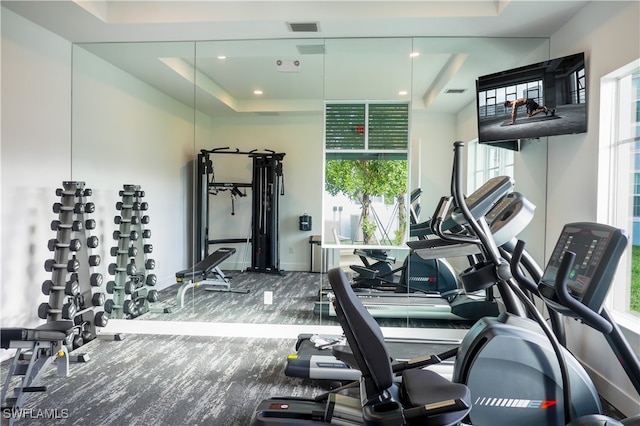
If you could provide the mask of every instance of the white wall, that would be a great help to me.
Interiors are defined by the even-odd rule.
[[[111,277],[107,272],[107,266],[116,260],[109,252],[110,247],[118,245],[111,234],[120,227],[114,223],[114,216],[120,214],[115,208],[116,201],[122,201],[119,191],[126,184],[140,185],[145,192],[144,201],[148,202],[150,222],[145,228],[151,230],[151,239],[144,241],[152,244],[154,250],[148,257],[156,260],[156,268],[152,271],[157,275],[159,289],[175,283],[175,273],[190,266],[189,259],[191,236],[190,206],[193,175],[192,162],[195,156],[194,111],[192,107],[181,103],[81,48],[76,46],[74,50],[73,91],[73,178],[86,182],[93,190],[93,200],[96,204],[97,233],[101,241],[102,264],[98,270],[104,274],[105,282]]]
[[[640,57],[640,2],[591,2],[569,22],[551,37],[551,57],[558,57],[583,51],[586,55],[588,110],[588,133],[549,138],[548,173],[547,250],[551,250],[564,224],[575,221],[597,221],[597,190],[599,143],[600,79],[606,74]],[[597,373],[598,385],[606,398],[614,403],[627,415],[640,412],[638,396],[608,349],[602,336],[590,329],[572,321],[567,332],[572,335],[571,344],[579,358]],[[638,349],[637,333],[633,341]]]
[[[0,322],[2,326],[33,326],[38,324],[37,306],[47,298],[41,292],[41,283],[52,276],[44,270],[44,261],[52,256],[47,247],[47,240],[56,236],[50,229],[50,221],[55,219],[51,206],[56,200],[55,189],[71,177],[71,43],[3,8],[1,8],[2,51],[1,72],[2,93],[1,166],[1,183],[2,213],[1,217]],[[6,351],[2,351],[1,357],[6,357]]]

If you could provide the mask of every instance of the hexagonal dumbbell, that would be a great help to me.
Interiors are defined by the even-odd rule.
[[[85,205],[82,203],[78,202],[71,206],[64,205],[61,203],[57,202],[53,204],[53,212],[57,214],[61,213],[62,212],[67,212],[72,211],[75,213],[79,214],[84,212],[85,210]]]
[[[61,243],[58,239],[52,238],[54,239],[49,239],[47,246],[49,250],[53,252],[58,248],[69,248],[70,251],[78,251],[81,249],[82,245],[79,239],[73,239],[68,243]]]
[[[120,267],[115,263],[111,263],[108,267],[108,271],[110,275],[114,275],[118,272],[126,272],[128,276],[129,275],[135,275],[137,271],[137,268],[134,262],[130,262],[130,263],[125,266],[127,267]]]
[[[75,303],[71,302],[65,303],[61,309],[56,309],[52,308],[47,302],[41,303],[38,309],[38,314],[39,318],[43,319],[47,319],[47,316],[51,314],[61,314],[64,319],[73,319],[73,318],[77,312],[77,308]]]
[[[131,315],[136,312],[136,308],[134,300],[125,300],[121,306],[117,304],[111,299],[105,300],[104,309],[107,313],[112,313],[114,309],[122,309],[125,314]]]
[[[87,247],[92,248],[97,248],[99,244],[99,240],[97,236],[89,236],[86,241]]]
[[[100,273],[92,273],[90,277],[90,285],[94,287],[99,287],[102,285],[103,281],[103,275]]]
[[[44,267],[47,272],[51,272],[54,270],[65,269],[69,272],[77,272],[80,267],[80,263],[75,257],[64,263],[58,263],[53,259],[47,259],[45,262]]]
[[[157,282],[157,278],[155,274],[148,274],[146,278],[145,282],[147,286],[155,286]]]
[[[97,292],[92,294],[92,304],[95,308],[96,307],[102,306],[105,302],[106,298],[103,292]]]
[[[101,312],[96,313],[94,318],[94,322],[95,326],[100,327],[106,327],[107,323],[108,323],[109,317],[107,313],[103,311],[99,311]]]
[[[63,223],[59,220],[53,220],[50,225],[51,231],[57,231],[60,229],[70,229],[74,231],[82,231],[84,228],[82,221],[73,221],[71,224],[67,223]],[[95,220],[94,222],[94,228],[95,226]],[[90,229],[87,225],[87,229]]]
[[[130,294],[134,293],[136,289],[136,284],[132,281],[128,281],[121,285],[117,285],[115,281],[108,281],[106,286],[106,290],[108,294],[113,294],[117,290],[124,290],[125,294]]]
[[[64,291],[64,294],[70,296],[77,296],[80,292],[80,285],[77,279],[77,274],[73,274],[69,281],[68,280],[64,286],[56,286],[52,280],[45,280],[42,285],[42,291],[44,295],[49,295],[53,291]]]
[[[120,249],[117,247],[111,247],[110,250],[110,254],[115,257],[121,254],[125,254],[129,257],[136,257],[138,252],[138,248],[134,246],[130,246],[129,248],[125,249]]]

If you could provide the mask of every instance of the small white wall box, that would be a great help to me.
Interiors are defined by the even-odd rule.
[[[300,70],[300,61],[296,60],[285,60],[279,59],[276,61],[277,71],[282,72],[299,72]]]

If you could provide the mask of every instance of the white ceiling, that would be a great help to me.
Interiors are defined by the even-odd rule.
[[[455,113],[474,99],[477,76],[537,61],[538,56],[548,54],[547,39],[589,2],[585,1],[526,1],[522,0],[468,1],[123,1],[2,1],[3,6],[74,43],[135,42],[173,42],[169,43],[94,44],[86,49],[185,103],[193,102],[193,88],[188,80],[196,80],[198,108],[209,113],[236,112],[269,113],[316,110],[322,108],[322,99],[413,99],[413,108],[425,108],[437,112]],[[317,22],[319,32],[290,32],[289,22]],[[297,72],[278,72],[277,59],[301,62]],[[326,54],[305,54],[300,45],[316,49],[321,46]],[[446,94],[447,89],[465,89],[463,95]],[[252,93],[255,88],[264,89],[264,95],[258,99]],[[195,62],[193,41],[217,40],[198,44]],[[410,59],[408,55],[412,51],[420,51],[420,57]],[[496,37],[515,37],[520,39],[503,40],[489,39]],[[222,53],[228,56],[226,61],[215,58]],[[397,93],[403,89],[410,93],[403,97]]]

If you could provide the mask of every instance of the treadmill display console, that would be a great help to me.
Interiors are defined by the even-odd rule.
[[[567,286],[569,294],[595,312],[600,311],[610,287],[620,258],[627,244],[627,238],[622,230],[605,225],[593,223],[572,223],[565,226],[549,260],[540,284],[539,289],[541,294],[553,309],[566,315],[571,315],[571,311],[562,305],[556,294],[555,281],[564,253],[568,251],[575,253],[576,257],[567,280]]]

